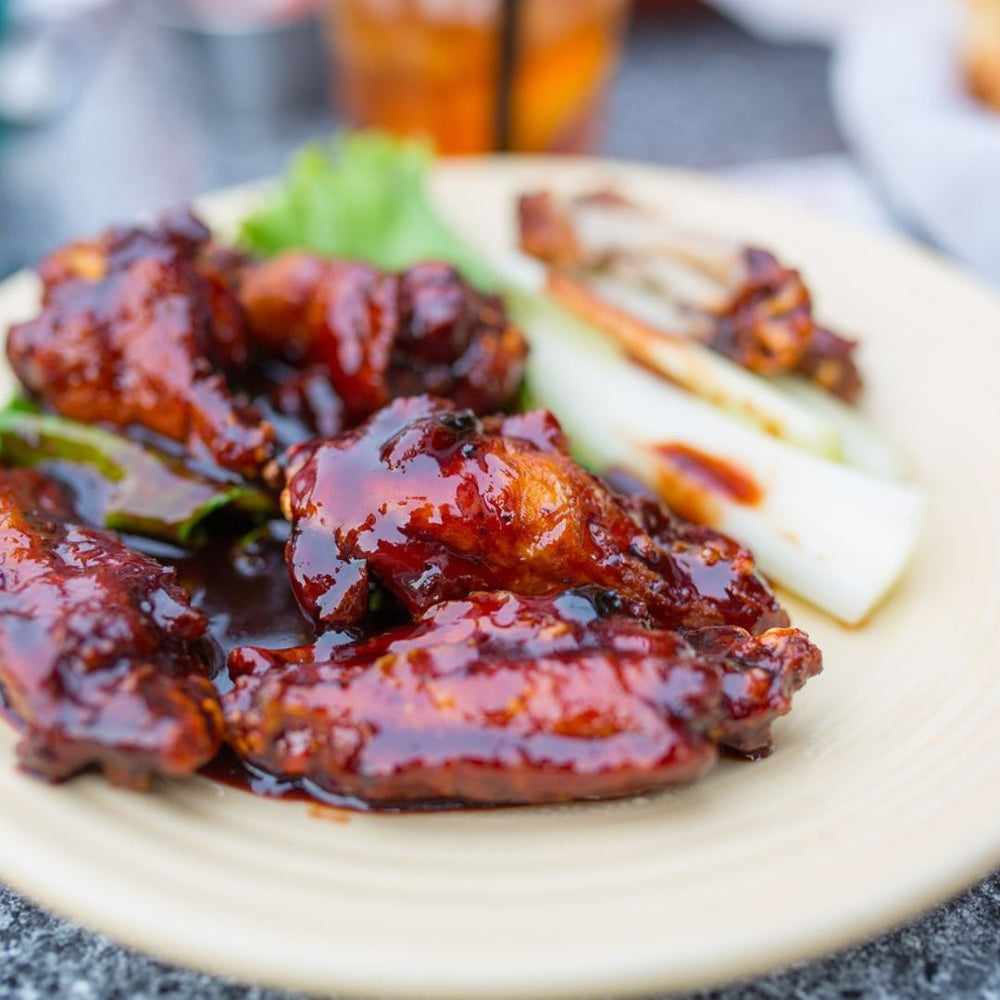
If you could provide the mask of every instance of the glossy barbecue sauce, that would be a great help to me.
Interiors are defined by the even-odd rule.
[[[317,637],[314,625],[302,612],[291,589],[285,558],[289,524],[276,519],[241,536],[234,525],[220,523],[211,543],[193,553],[144,538],[126,537],[124,541],[178,570],[179,582],[191,595],[192,604],[208,615],[211,639],[217,647],[212,659],[217,665],[213,681],[221,694],[233,687],[224,663],[233,648],[244,645],[278,649],[310,643]],[[374,807],[358,798],[333,794],[304,779],[282,779],[242,761],[229,747],[224,746],[217,756],[200,771],[204,777],[261,796],[314,802],[337,809],[374,810],[393,812],[469,808],[467,803],[436,802],[425,807],[408,803],[401,810],[381,805]],[[759,495],[753,483],[718,461],[672,444],[661,449],[663,456],[716,492],[723,492],[739,502],[754,502]],[[404,611],[386,592],[373,589],[364,628],[348,629],[329,639],[337,645],[375,634],[408,619]],[[99,499],[99,486],[78,466],[67,476],[64,467],[57,479],[74,494],[76,508],[86,518]],[[688,565],[696,589],[711,593],[717,574],[711,566]],[[0,714],[17,728],[18,720],[0,694]],[[624,492],[633,492],[637,484],[630,482],[613,483]],[[299,427],[290,427],[289,437],[304,437]]]
[[[290,527],[283,521],[272,521],[243,538],[219,539],[195,553],[174,553],[172,558],[163,558],[177,567],[180,581],[192,596],[192,603],[209,617],[211,636],[221,649],[223,668],[212,678],[221,694],[233,687],[224,663],[233,647],[246,645],[275,649],[311,643],[316,637],[316,631],[300,610],[290,586],[283,552]],[[362,800],[328,792],[305,780],[288,780],[272,775],[241,760],[228,746],[224,746],[213,760],[199,771],[204,776],[231,787],[266,797],[312,801],[333,807],[369,811],[373,808]],[[371,595],[368,632],[375,633],[406,620],[404,614],[387,594],[378,590]],[[336,643],[353,641],[363,636],[362,630],[347,630],[327,640]]]
[[[719,497],[739,505],[754,506],[763,499],[763,489],[748,473],[733,463],[680,443],[664,443],[651,449],[658,460],[658,491],[674,511],[689,520],[707,524],[718,523],[716,508]]]
[[[316,637],[313,624],[305,619],[293,596],[283,551],[289,527],[281,522],[273,522],[248,539],[226,545],[218,543],[176,562],[182,583],[191,591],[193,603],[208,615],[212,634],[226,656],[236,646],[247,645],[276,649],[308,643]],[[246,762],[227,746],[201,771],[202,775],[226,785],[266,797],[311,801],[339,809],[390,812],[408,812],[491,807],[437,801],[425,806],[411,802],[397,808],[383,804],[374,806],[355,797],[335,794],[306,779],[283,779]],[[378,590],[372,596],[364,630],[353,629],[340,632],[331,640],[337,644],[380,633],[408,619],[404,611],[389,596]],[[711,593],[719,568],[694,562],[688,567],[701,590]],[[221,693],[231,689],[229,675],[223,670],[215,680]],[[739,758],[748,756],[729,751],[727,755]]]

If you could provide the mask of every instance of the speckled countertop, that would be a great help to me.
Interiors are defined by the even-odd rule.
[[[685,995],[688,1000],[786,1000],[790,998],[829,1000],[856,998],[940,998],[944,1000],[967,998],[1000,998],[1000,872],[954,902],[893,933],[824,960],[790,968],[747,983]],[[201,1000],[293,1000],[293,994],[252,988],[170,966],[125,949],[52,916],[0,887],[0,997],[22,1000],[61,998],[68,1000],[152,1000],[156,998],[197,998]]]
[[[273,173],[298,142],[331,128],[329,113],[320,106],[273,120],[225,116],[205,106],[165,104],[172,72],[165,43],[134,14],[108,42],[108,54],[78,102],[64,118],[44,130],[0,135],[0,275],[31,261],[56,242],[205,190]],[[613,155],[706,167],[843,150],[826,95],[826,54],[808,47],[771,48],[754,41],[710,14],[694,14],[677,22],[647,22],[630,37],[629,55],[615,89],[607,149]],[[691,1000],[727,1000],[763,998],[1000,998],[1000,876],[999,872],[950,903],[892,933],[845,952],[726,989],[690,994]],[[187,998],[203,1000],[277,1000],[291,995],[256,989],[173,967],[130,951],[53,916],[0,886],[0,998],[88,1000]]]

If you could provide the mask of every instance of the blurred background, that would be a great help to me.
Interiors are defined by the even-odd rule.
[[[348,124],[378,125],[402,132],[430,134],[445,152],[476,153],[499,149],[590,152],[712,169],[867,225],[899,227],[1000,278],[1000,0],[636,0],[301,0],[0,0],[0,276],[32,262],[56,243],[143,214],[202,191],[275,173],[298,144]]]

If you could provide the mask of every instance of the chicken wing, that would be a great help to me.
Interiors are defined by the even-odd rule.
[[[613,592],[623,611],[669,628],[733,623],[756,633],[789,621],[755,570],[751,555],[731,542],[703,529],[677,529],[668,535],[669,518],[662,514],[656,525],[662,541],[645,531],[631,505],[570,459],[557,421],[545,411],[480,421],[473,413],[429,396],[396,400],[359,427],[332,439],[307,442],[290,450],[282,506],[293,526],[287,554],[294,589],[303,608],[323,623],[343,627],[364,617],[371,575],[417,616],[439,601],[460,598],[475,590],[504,589],[527,595],[548,593],[589,583]]]
[[[132,551],[110,534],[78,525],[57,487],[34,470],[0,470],[0,689],[23,734],[17,751],[24,769],[52,781],[67,778],[92,764],[101,768],[114,783],[143,788],[154,774],[185,775],[210,760],[219,746],[223,728],[221,706],[208,674],[207,621],[176,583],[174,571]]]
[[[226,383],[226,373],[239,370],[247,361],[248,347],[242,309],[230,290],[221,261],[208,252],[209,232],[189,215],[179,214],[165,219],[159,227],[110,230],[94,242],[72,244],[54,253],[39,267],[45,287],[42,314],[11,329],[7,347],[9,359],[23,384],[61,414],[82,421],[141,426],[184,444],[194,453],[244,475],[256,476],[273,453],[273,430],[253,409],[237,401]]]
[[[714,733],[720,744],[739,753],[757,757],[767,755],[771,749],[771,723],[790,711],[792,695],[823,669],[821,652],[800,629],[773,628],[758,636],[751,636],[745,630],[729,626],[716,626],[684,631],[685,641],[703,658],[719,664],[722,672],[722,696],[726,711]]]
[[[289,253],[246,269],[239,294],[247,313],[253,339],[268,352],[295,361],[322,362],[344,406],[349,423],[357,423],[394,397],[426,392],[454,399],[460,405],[485,414],[505,407],[520,384],[527,348],[520,330],[508,323],[501,299],[475,291],[447,264],[427,261],[396,275],[356,262],[329,260],[300,253]]]
[[[666,551],[679,567],[681,576],[692,581],[686,597],[692,614],[706,623],[737,625],[755,632],[788,625],[788,617],[780,608],[774,595],[757,572],[753,553],[733,539],[711,528],[672,516],[659,501],[647,495],[636,494],[626,497],[628,509],[643,531],[651,537],[656,546]]]
[[[639,622],[611,613],[601,592],[578,590],[551,597],[519,597],[505,592],[479,593],[434,607],[420,620],[362,642],[333,646],[330,636],[314,645],[287,650],[237,649],[229,656],[234,688],[224,699],[230,743],[252,764],[285,778],[303,779],[324,790],[383,805],[414,802],[532,803],[626,795],[693,779],[710,767],[716,756],[715,742],[761,753],[770,746],[770,722],[789,708],[791,693],[820,668],[820,654],[802,633],[780,628],[755,638],[739,628],[722,627],[685,634],[645,629]]]
[[[639,626],[624,620],[602,621],[587,597],[570,593],[554,598],[523,598],[495,592],[437,606],[424,619],[358,644],[273,651],[242,647],[229,656],[235,687],[225,698],[229,742],[249,762],[283,777],[305,779],[325,790],[382,805],[423,802],[531,803],[625,795],[696,778],[713,764],[717,752],[709,733],[722,714],[719,670],[699,661],[681,637],[660,633],[656,652],[644,647]]]

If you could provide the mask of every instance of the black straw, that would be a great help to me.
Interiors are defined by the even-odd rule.
[[[517,66],[518,40],[521,0],[502,0],[500,16],[499,54],[495,129],[495,147],[498,151],[507,152],[511,151],[513,138],[513,101],[514,83]]]

